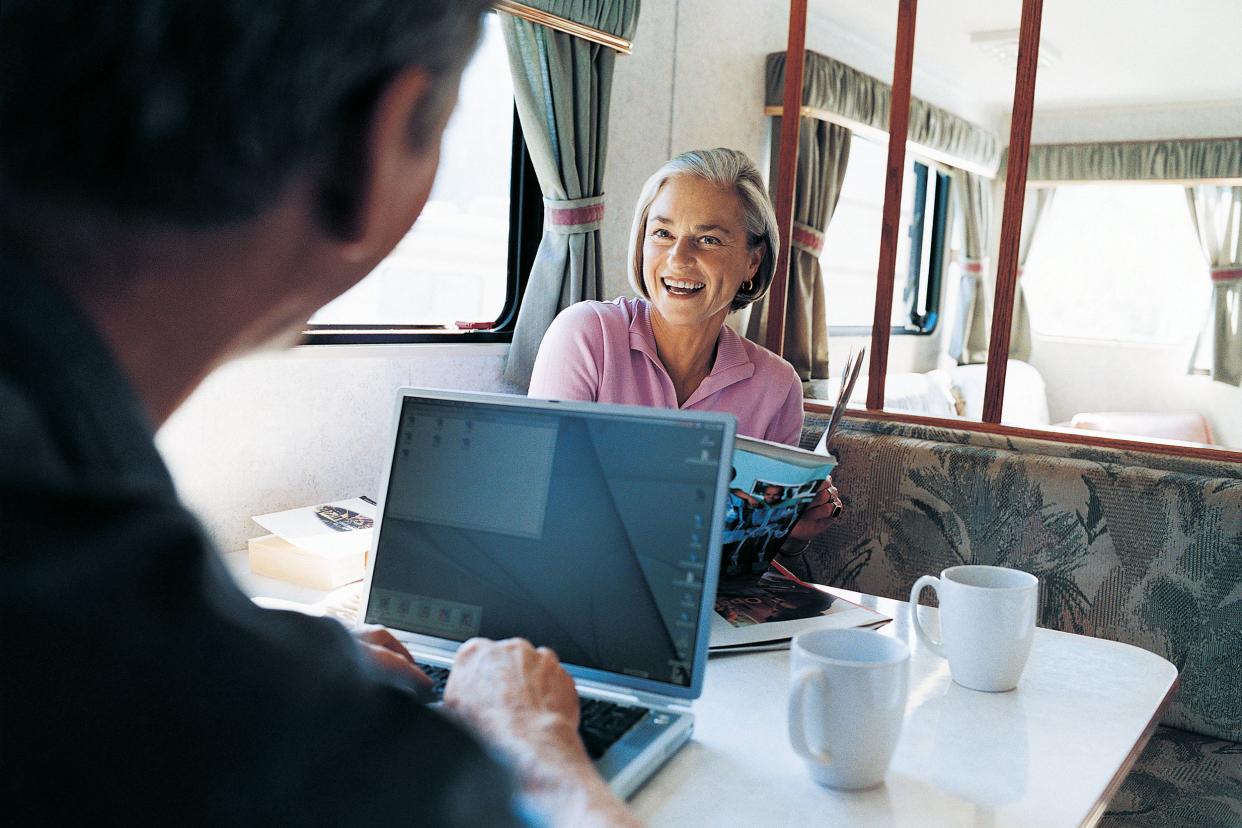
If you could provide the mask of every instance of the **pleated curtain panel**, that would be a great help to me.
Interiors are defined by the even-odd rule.
[[[986,362],[988,350],[989,332],[985,292],[985,277],[988,271],[987,251],[989,243],[993,202],[991,181],[979,175],[954,170],[951,188],[955,195],[959,218],[963,224],[963,259],[959,264],[959,293],[958,310],[950,335],[948,354],[960,365]]]
[[[805,380],[828,378],[828,334],[825,281],[819,260],[823,247],[823,238],[835,208],[846,169],[850,142],[854,134],[887,140],[892,87],[873,77],[815,51],[805,52],[802,117],[800,124],[791,263],[785,321],[784,356]],[[971,200],[977,245],[973,263],[963,274],[963,290],[981,285],[981,262],[986,246],[991,197],[986,181],[995,175],[1001,155],[999,137],[985,128],[914,97],[911,99],[908,140],[911,153],[951,168],[954,172],[982,183]],[[772,157],[777,158],[780,112],[783,96],[786,55],[782,52],[768,55],[766,77],[766,112],[774,115]],[[966,327],[967,356],[986,358],[986,328],[982,316],[984,309],[980,290],[975,327]],[[762,342],[768,319],[766,301],[753,308],[747,327],[747,337]],[[970,350],[977,347],[972,329],[984,335],[981,351]]]
[[[1222,186],[1200,185],[1187,188],[1188,205],[1202,247],[1208,261],[1212,292],[1207,324],[1196,342],[1190,368],[1193,373],[1206,373],[1217,381],[1242,387],[1242,186]]]
[[[829,378],[828,329],[824,276],[820,262],[826,230],[839,199],[847,165],[851,135],[850,130],[834,124],[805,117],[800,119],[799,144],[789,276],[785,314],[783,357],[794,366],[803,381]],[[752,307],[746,335],[754,341],[762,341],[767,324],[769,302],[766,296]],[[779,156],[780,117],[776,117],[772,126],[773,160]]]
[[[1021,279],[1038,228],[1052,201],[1056,189],[1049,187],[1027,188],[1025,195],[1022,224],[1018,251],[1017,272],[1011,321],[1009,357],[1029,362],[1032,348],[1030,316]]]
[[[602,298],[602,263],[599,232],[605,205],[603,189],[611,89],[616,52],[610,48],[502,12],[500,19],[510,61],[518,117],[545,202],[544,231],[522,300],[505,371],[505,381],[525,389],[543,336],[556,314],[575,302]],[[638,22],[640,0],[525,0],[524,5],[630,40]]]

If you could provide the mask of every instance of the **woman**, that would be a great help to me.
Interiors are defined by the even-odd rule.
[[[743,152],[722,148],[685,152],[666,163],[644,185],[635,209],[628,254],[630,284],[641,298],[582,302],[565,309],[548,329],[535,362],[529,393],[532,397],[622,403],[689,410],[726,411],[737,417],[739,434],[795,445],[799,442],[803,419],[801,382],[792,366],[775,354],[735,333],[724,322],[730,311],[741,309],[765,295],[773,278],[778,247],[775,215],[758,170]],[[790,535],[804,541],[817,534],[841,507],[834,487],[829,484]]]

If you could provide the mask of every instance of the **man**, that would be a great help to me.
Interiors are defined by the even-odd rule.
[[[176,496],[151,434],[220,361],[300,327],[312,312],[369,272],[403,236],[424,204],[436,170],[440,135],[455,100],[458,77],[476,39],[483,0],[397,0],[362,3],[207,0],[64,3],[6,0],[0,6],[0,664],[0,775],[6,821],[56,824],[76,817],[103,824],[354,824],[372,821],[434,825],[631,824],[632,818],[594,772],[577,738],[574,687],[551,653],[518,641],[464,645],[446,693],[447,715],[418,705],[410,689],[413,666],[396,641],[372,632],[360,646],[335,622],[256,608],[238,592]]]
[[[762,497],[765,504],[770,508],[775,506],[783,500],[784,487],[776,484],[764,484],[762,491]]]

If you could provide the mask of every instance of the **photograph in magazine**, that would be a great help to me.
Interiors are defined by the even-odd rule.
[[[790,639],[799,632],[815,628],[873,627],[888,621],[888,617],[831,592],[826,587],[801,580],[777,561],[773,561],[768,569],[758,580],[748,584],[734,584],[717,592],[711,631],[710,650],[717,652],[755,647],[768,648],[774,645],[787,646]]]
[[[836,599],[832,595],[809,586],[805,586],[769,570],[753,585],[737,586],[727,594],[718,593],[714,610],[733,626],[738,627],[811,618],[827,614]]]
[[[740,442],[733,459],[733,476],[728,497],[722,541],[721,590],[727,591],[740,585],[753,584],[763,575],[799,516],[810,506],[833,467],[832,459],[825,457],[822,465],[809,467],[795,465],[744,450]]]

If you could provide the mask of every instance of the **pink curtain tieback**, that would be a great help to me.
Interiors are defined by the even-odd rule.
[[[964,259],[960,266],[962,271],[966,273],[977,274],[982,274],[985,269],[985,260],[979,259]]]
[[[1213,282],[1227,282],[1242,279],[1242,266],[1229,265],[1229,266],[1211,268],[1211,278]]]
[[[545,209],[544,226],[545,231],[568,235],[591,232],[600,229],[605,208],[603,195],[583,198],[560,200],[544,198]]]
[[[821,256],[824,246],[824,233],[807,224],[794,221],[792,231],[792,247],[802,250],[816,257]]]

